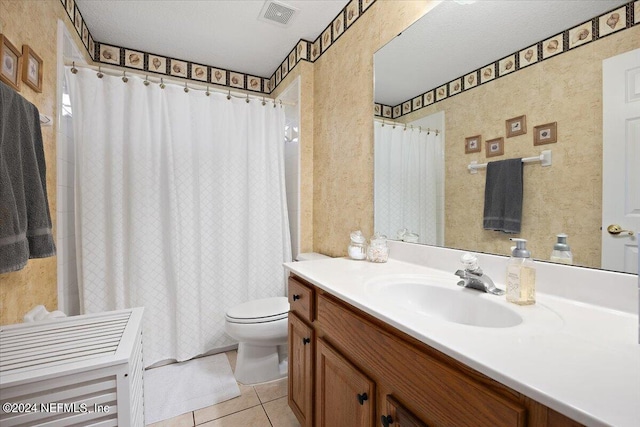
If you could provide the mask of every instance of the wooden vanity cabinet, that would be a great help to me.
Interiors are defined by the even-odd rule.
[[[564,416],[484,375],[299,278],[292,276],[289,280],[289,295],[306,295],[312,299],[308,307],[291,304],[289,350],[289,404],[302,426],[324,426],[443,427],[473,426],[508,427],[573,427],[581,425]],[[312,341],[305,345],[297,343],[307,336]],[[300,310],[309,319],[301,319],[296,310]]]

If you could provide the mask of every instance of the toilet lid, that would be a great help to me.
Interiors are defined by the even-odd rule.
[[[283,319],[287,317],[289,309],[288,299],[285,297],[273,297],[271,298],[259,299],[246,302],[229,309],[226,314],[227,319],[236,323],[257,323],[268,322]]]

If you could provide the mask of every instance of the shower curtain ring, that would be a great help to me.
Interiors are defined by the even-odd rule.
[[[282,99],[279,100],[280,106],[281,109],[283,105],[282,100]]]
[[[159,87],[162,89],[164,89],[166,86],[163,81],[163,78],[161,78],[161,81]]]
[[[273,103],[273,108],[276,108],[276,101],[274,98]]]
[[[75,61],[73,61],[72,64],[71,73],[73,74],[77,74],[78,70],[75,66]]]
[[[206,96],[210,96],[210,93],[208,85],[205,93]]]
[[[185,86],[183,90],[184,90],[185,93],[188,93],[189,91],[189,89],[186,82],[185,81]]]
[[[421,126],[419,126],[419,133],[421,133]]]
[[[148,77],[146,74],[145,79],[143,82],[143,83],[145,86],[149,86],[150,82],[148,81]]]
[[[227,99],[230,100],[231,100],[231,96],[230,89],[228,92]]]
[[[262,102],[262,106],[265,106],[266,104],[265,97],[263,97]]]
[[[101,79],[101,77],[102,79],[104,75],[101,71],[101,68],[99,65],[98,70],[97,77]]]
[[[407,129],[407,125],[405,122],[403,131],[406,131]]]
[[[127,76],[126,78],[126,71],[123,71],[123,75],[122,80],[124,83],[127,83],[129,79],[128,78]]]
[[[248,93],[246,96],[246,103],[249,103],[250,101]]]

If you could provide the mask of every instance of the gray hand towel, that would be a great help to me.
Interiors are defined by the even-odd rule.
[[[520,233],[521,227],[523,192],[523,175],[522,170],[523,166],[521,158],[488,162],[485,189],[484,216],[483,225],[484,229],[500,231],[507,233]]]
[[[41,258],[55,255],[55,250],[46,187],[46,171],[39,115],[37,108],[4,83],[0,82],[0,273],[19,270],[25,266],[29,258]]]

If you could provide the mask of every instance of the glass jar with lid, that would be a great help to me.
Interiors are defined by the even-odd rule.
[[[387,262],[389,254],[389,249],[387,245],[387,236],[377,233],[371,238],[369,246],[367,250],[367,260],[371,262],[382,263]]]
[[[348,254],[351,259],[358,260],[362,260],[366,259],[366,239],[360,230],[356,230],[350,234],[350,244],[348,248]]]

